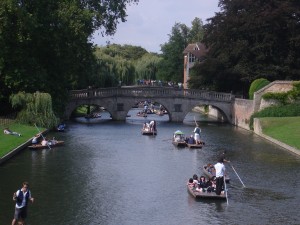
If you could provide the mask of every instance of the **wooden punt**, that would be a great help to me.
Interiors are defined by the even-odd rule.
[[[203,146],[202,142],[201,144],[188,144],[187,142],[187,146],[190,148],[202,148]]]
[[[151,131],[148,129],[144,130],[146,129],[141,129],[142,136],[143,135],[157,135],[157,130],[153,131]]]
[[[195,188],[188,186],[190,185],[187,185],[187,189],[188,191],[194,198],[199,199],[211,199],[226,200],[226,194],[222,194],[218,195],[214,192],[200,192],[193,189]]]
[[[173,139],[172,143],[174,146],[179,147],[186,147],[187,145],[185,141],[174,141]]]
[[[64,145],[64,141],[56,141],[58,142],[54,145],[51,145],[47,146],[49,145],[44,146],[39,143],[40,144],[36,144],[28,146],[28,148],[34,150],[43,149],[50,148],[48,147],[52,148]]]
[[[209,165],[204,165],[203,167],[203,171],[205,175],[209,178],[213,178],[211,177],[215,176],[215,170],[212,171],[212,172],[208,170],[208,169],[211,164],[207,164]],[[225,182],[228,183],[230,182],[230,178],[228,174],[226,174],[225,177]]]

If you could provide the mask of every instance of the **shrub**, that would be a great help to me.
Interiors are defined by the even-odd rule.
[[[253,99],[254,95],[254,91],[255,92],[266,86],[271,82],[269,81],[268,80],[264,78],[259,78],[261,79],[257,79],[252,82],[249,89],[249,99]]]

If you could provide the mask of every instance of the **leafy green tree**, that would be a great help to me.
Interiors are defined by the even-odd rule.
[[[154,54],[149,53],[144,55],[143,56],[140,60],[137,61],[135,65],[136,75],[136,80],[139,79],[156,80],[158,79],[157,74],[158,70],[158,66],[162,58]]]
[[[32,93],[19,92],[19,93],[11,95],[10,99],[13,107],[21,109],[17,116],[17,120],[21,123],[33,125],[35,124],[40,127],[53,128],[58,124],[58,120],[55,115],[52,108],[52,101],[51,96],[47,93],[42,93],[38,92],[31,94]]]
[[[188,37],[188,43],[192,43],[201,42],[203,38],[204,34],[204,31],[203,24],[202,20],[197,17],[192,21],[192,26],[189,32]]]
[[[158,75],[166,81],[183,82],[183,55],[182,53],[188,43],[187,41],[188,39],[187,27],[184,25],[176,22],[174,26],[173,26],[171,34],[169,34],[169,41],[161,46],[162,56],[163,60],[160,62]]]
[[[100,47],[104,53],[113,57],[119,56],[127,60],[136,60],[140,59],[143,55],[148,53],[144,48],[137,46],[127,45],[111,44],[104,47]]]
[[[120,20],[124,23],[126,16],[126,6],[131,3],[137,3],[139,0],[122,0],[106,1],[86,0],[82,1],[78,0],[71,1],[59,0],[29,1],[3,0],[0,5],[0,101],[7,103],[8,96],[19,91],[34,92],[38,90],[49,93],[53,98],[55,111],[61,114],[68,94],[68,89],[86,88],[92,82],[97,69],[96,60],[93,53],[94,49],[91,40],[91,36],[95,31],[100,29],[103,35],[110,35],[114,33]]]
[[[204,63],[211,69],[209,74],[204,70],[196,76],[210,78],[212,81],[211,86],[215,86],[216,90],[234,91],[236,93],[242,93],[247,96],[249,87],[252,81],[258,78],[265,78],[271,81],[289,79],[296,80],[300,78],[300,72],[299,68],[300,54],[299,48],[300,44],[300,28],[299,24],[300,10],[299,1],[281,0],[252,1],[226,0],[220,0],[219,4],[221,11],[207,21],[209,22],[204,26],[205,30],[204,42],[207,44],[210,50],[208,58]],[[213,66],[216,61],[220,66],[213,70]],[[222,67],[222,71],[218,70]]]

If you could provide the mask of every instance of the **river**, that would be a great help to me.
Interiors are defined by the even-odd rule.
[[[6,163],[0,166],[0,225],[7,225],[11,223],[14,211],[12,195],[25,179],[29,182],[35,202],[29,206],[28,225],[137,225],[141,224],[150,225],[237,224],[300,224],[299,211],[300,193],[300,158],[248,131],[224,124],[219,124],[209,121],[201,122],[202,136],[206,144],[202,150],[178,149],[171,144],[172,133],[179,129],[188,135],[192,133],[194,126],[192,115],[186,123],[167,123],[162,117],[157,123],[158,136],[143,136],[140,132],[142,122],[151,118],[133,120],[130,116],[127,122],[108,121],[97,124],[82,124],[73,122],[67,123],[68,129],[63,133],[49,133],[48,138],[55,135],[56,139],[65,141],[65,146],[37,151],[26,149]],[[232,163],[225,166],[232,179],[228,188],[228,202],[195,200],[187,191],[186,186],[187,180],[195,173],[202,175],[201,167],[207,163],[215,163],[218,156],[223,150],[227,150],[227,157]],[[242,185],[233,168],[234,168],[246,187]]]

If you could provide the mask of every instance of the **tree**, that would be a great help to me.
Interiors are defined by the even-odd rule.
[[[187,27],[184,25],[176,22],[174,26],[173,26],[171,34],[169,34],[169,41],[161,46],[162,56],[163,60],[160,62],[158,75],[159,73],[159,77],[165,78],[163,79],[167,81],[183,82],[183,56],[182,52],[187,45],[188,36]]]
[[[137,3],[139,0],[120,0],[108,1],[86,0],[82,1],[78,0],[71,1],[59,0],[30,1],[8,0],[2,0],[0,4],[0,85],[0,98],[7,103],[8,96],[19,91],[33,92],[37,90],[43,91],[49,93],[53,98],[55,111],[61,114],[63,111],[64,102],[66,101],[69,89],[80,88],[85,88],[89,85],[96,70],[96,61],[93,53],[94,49],[91,40],[91,36],[95,31],[100,29],[103,35],[110,35],[114,33],[120,20],[124,23],[126,16],[126,5],[132,3]]]
[[[17,120],[21,123],[40,126],[40,127],[53,128],[58,124],[58,120],[55,115],[52,108],[52,101],[51,96],[47,93],[43,93],[37,92],[33,94],[23,92],[19,92],[19,93],[11,95],[10,99],[13,107],[21,109],[17,116]]]
[[[204,34],[204,31],[203,24],[202,20],[197,17],[192,21],[192,26],[189,32],[188,37],[188,43],[192,43],[201,42],[203,38]]]
[[[206,74],[202,72],[195,76],[207,77],[211,77],[213,83],[218,84],[224,83],[224,85],[215,85],[217,91],[221,89],[228,91],[241,92],[245,95],[247,95],[249,87],[252,81],[258,78],[265,78],[271,81],[277,80],[294,79],[300,79],[299,63],[300,59],[299,51],[300,43],[300,28],[299,24],[300,12],[299,2],[286,0],[282,1],[276,0],[256,1],[250,0],[246,1],[232,0],[220,0],[219,4],[221,11],[207,21],[209,22],[204,26],[205,32],[204,41],[210,49],[208,59],[204,64],[210,64],[217,61],[220,66]],[[221,67],[223,71],[215,71]]]
[[[137,78],[137,79],[141,79],[154,80],[158,79],[157,75],[159,62],[161,61],[161,57],[151,53],[149,53],[144,55],[143,56],[140,60],[138,60],[135,65]]]

